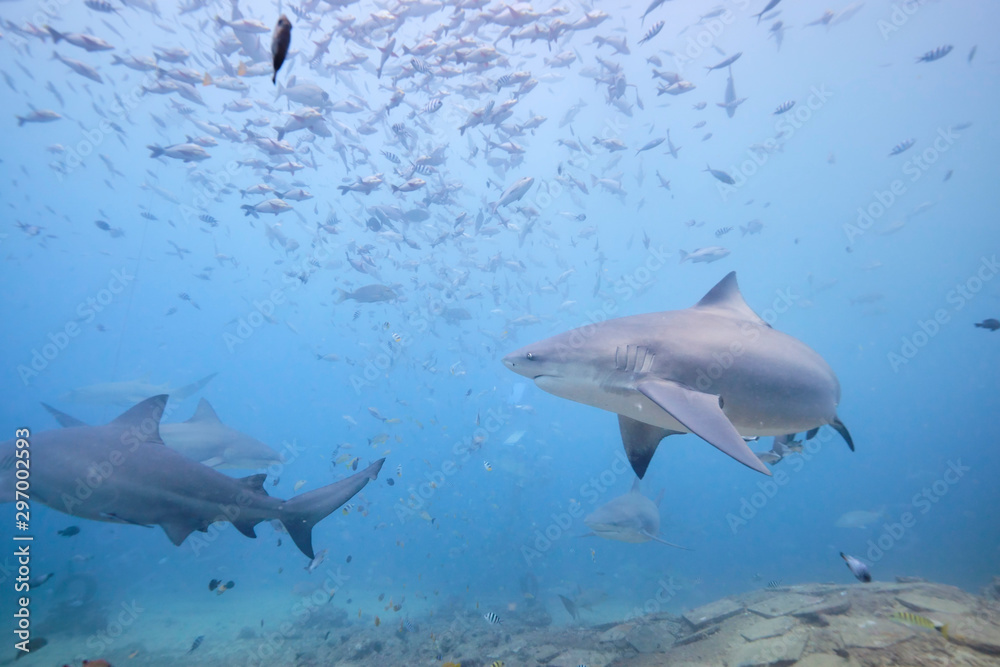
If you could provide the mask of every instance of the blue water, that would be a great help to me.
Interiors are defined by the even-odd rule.
[[[152,47],[184,46],[196,55],[185,66],[220,77],[213,16],[231,12],[223,2],[178,18],[178,5],[161,2],[161,17],[113,2],[119,14],[21,1],[0,5],[3,22],[95,34],[114,44],[115,51],[90,53],[62,42],[54,50],[98,68],[105,83],[90,82],[51,58],[53,44],[6,26],[2,42],[6,122],[2,160],[4,326],[2,428],[56,429],[41,401],[90,423],[108,422],[125,408],[60,402],[66,391],[95,383],[140,379],[177,387],[218,372],[203,392],[224,422],[294,456],[269,472],[268,492],[284,498],[331,483],[351,471],[330,461],[339,443],[364,464],[386,456],[380,477],[313,531],[316,548],[329,550],[324,570],[342,571],[332,603],[367,628],[376,614],[392,629],[404,617],[422,621],[447,604],[514,615],[525,600],[519,580],[530,572],[556,625],[572,622],[555,595],[597,589],[608,598],[584,619],[609,622],[641,608],[664,578],[682,583],[663,608],[678,612],[768,582],[851,581],[838,551],[870,561],[876,580],[913,575],[977,591],[995,575],[1000,554],[995,426],[1000,335],[972,325],[1000,314],[995,185],[998,9],[989,3],[970,4],[865,2],[855,17],[837,25],[805,27],[828,8],[820,2],[779,4],[780,16],[755,24],[759,3],[728,5],[727,21],[695,22],[709,8],[668,3],[639,23],[644,6],[596,3],[611,19],[556,44],[500,42],[510,65],[429,83],[429,92],[451,91],[424,129],[406,115],[431,99],[411,78],[398,82],[408,96],[371,135],[341,138],[355,161],[347,172],[333,140],[298,131],[285,137],[300,151],[289,158],[316,164],[291,176],[275,171],[279,191],[298,181],[316,197],[279,216],[244,217],[239,191],[267,179],[234,160],[267,157],[252,146],[220,137],[205,163],[150,158],[145,147],[207,134],[170,107],[171,98],[192,107],[191,118],[234,126],[265,115],[277,127],[287,106],[266,77],[248,77],[249,96],[274,106],[239,114],[221,108],[242,94],[196,84],[205,107],[172,96],[136,93],[148,75],[111,64],[111,55],[152,56]],[[840,414],[858,446],[853,454],[829,428],[776,468],[771,481],[739,465],[691,434],[662,443],[641,486],[650,498],[663,489],[661,535],[693,551],[586,538],[581,516],[632,487],[614,415],[546,394],[499,363],[513,349],[596,319],[689,307],[729,271],[736,271],[746,302],[774,326],[820,352],[840,378]],[[250,541],[226,524],[175,548],[160,530],[82,521],[34,503],[34,571],[57,574],[31,602],[51,647],[23,665],[112,656],[116,665],[142,645],[180,661],[195,635],[223,644],[241,627],[276,622],[320,582],[290,540],[263,523]],[[310,71],[306,59],[334,19],[316,12],[319,31],[293,17],[293,55],[277,77],[314,80],[337,102],[350,97],[349,78],[373,111],[324,114],[355,129],[389,101],[390,76],[410,60],[399,50],[376,80],[379,51],[351,43],[369,61],[346,75]],[[473,109],[511,96],[492,85],[501,74],[527,69],[541,82],[516,105],[511,123],[546,115],[539,130],[513,139],[526,149],[522,162],[499,172],[485,164],[486,134],[499,141],[498,129],[455,131]],[[445,183],[459,185],[449,204],[430,204],[426,222],[395,223],[420,249],[365,228],[367,206],[395,204],[408,211]],[[95,627],[65,620],[94,606],[105,615],[132,601],[150,611],[121,638],[81,648]],[[423,190],[393,196],[388,185],[403,183],[380,150],[412,158],[445,145],[448,159]],[[581,75],[597,56],[622,65],[631,117],[605,102],[607,87]],[[497,227],[487,204],[523,175],[536,180],[523,200],[499,211],[512,224],[490,237],[475,234],[475,217]],[[657,95],[646,57],[655,54],[698,87],[684,95]],[[400,298],[390,303],[336,303],[336,293],[372,283],[390,284]],[[97,598],[67,612],[59,579],[85,575],[97,584]],[[739,51],[732,69],[737,96],[747,98],[730,120],[720,107],[728,73],[704,69]],[[406,19],[395,40],[412,46],[451,14]],[[370,195],[341,194],[333,187],[381,171],[387,183]],[[679,263],[680,252],[719,244],[732,253],[709,264]],[[636,149],[669,129],[680,157]],[[857,510],[880,513],[868,528],[837,527],[838,517]],[[365,244],[380,278],[360,274],[346,262]],[[54,123],[16,125],[31,105],[63,115]],[[590,44],[593,35],[628,37],[631,56]],[[273,26],[276,6],[243,2],[243,13]],[[405,123],[420,147],[410,153],[392,136],[391,123]],[[542,60],[568,48],[581,55],[569,68],[547,68]],[[628,149],[614,155],[591,143],[593,136],[620,138]],[[621,180],[625,198],[601,191],[590,175]],[[169,422],[188,419],[198,401],[193,397],[170,408]],[[465,212],[464,236],[430,244]],[[915,63],[917,57],[947,43],[955,49],[937,62]],[[270,224],[299,245],[290,252],[265,236]],[[590,194],[566,191],[560,169],[584,181]],[[788,27],[780,51],[766,34],[779,18]],[[517,206],[537,208],[537,224],[518,244],[526,219]],[[668,25],[649,44],[636,45],[643,32],[661,18]],[[343,38],[334,37],[326,65],[348,57]],[[364,1],[344,9],[362,21],[379,7]],[[579,98],[587,104],[569,127],[557,125]],[[735,177],[730,188],[703,171],[706,163]],[[441,307],[465,308],[471,319],[448,323]],[[220,597],[206,589],[211,578],[237,582]],[[488,81],[490,91],[461,96],[458,85]],[[593,152],[589,156],[555,144],[574,137]],[[12,607],[12,575],[4,574],[4,611]],[[739,226],[761,220],[763,231],[742,237]],[[591,8],[569,2],[568,23]],[[889,158],[892,147],[912,137],[913,148]],[[180,203],[169,202],[142,183],[172,192]],[[771,114],[786,99],[798,102],[786,115]],[[480,41],[491,45],[500,28],[486,27]],[[55,535],[69,524],[82,528],[74,538]],[[336,218],[337,235],[315,230]],[[114,239],[95,219],[125,232]],[[14,533],[12,508],[0,534]],[[178,259],[169,241],[191,251]]]

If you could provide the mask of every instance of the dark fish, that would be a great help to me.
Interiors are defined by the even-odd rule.
[[[719,181],[729,185],[734,185],[735,181],[727,172],[719,170],[715,170],[708,166],[704,171],[708,172]]]
[[[889,156],[893,156],[898,155],[912,147],[915,143],[915,139],[911,138],[903,141],[898,144],[891,149]]]
[[[737,52],[737,53],[716,64],[716,65],[706,67],[707,70],[710,71],[718,69],[724,69],[732,64],[742,56],[742,52]]]
[[[75,526],[70,526],[59,531],[58,530],[58,534],[65,537],[70,537],[76,535],[80,533],[80,527],[73,525]]]
[[[213,591],[222,583],[221,580],[216,579],[212,579],[209,583],[208,587],[210,591]]]
[[[350,563],[352,560],[352,556],[350,555],[348,555],[346,559],[346,563]]]
[[[139,214],[144,218],[153,221],[157,221],[158,219],[154,214],[144,211]]]
[[[282,14],[279,19],[273,33],[271,48],[273,67],[272,84],[276,83],[276,76],[278,72],[285,60],[290,46],[292,25],[286,15]]]
[[[192,646],[187,653],[191,653],[197,649],[202,643],[205,637],[203,636],[198,636],[193,642]]]
[[[866,564],[859,560],[840,551],[840,556],[844,559],[848,567],[857,579],[864,583],[868,583],[872,581],[872,577],[869,569]]]
[[[916,62],[931,62],[942,58],[949,54],[954,48],[950,45],[945,45],[928,52],[917,58]]]
[[[993,318],[988,318],[979,323],[975,323],[975,327],[987,329],[991,331],[995,331],[1000,330],[1000,320]]]
[[[775,7],[782,0],[770,0],[763,10],[759,13],[752,16],[757,17],[757,23],[759,24],[761,17]]]
[[[95,220],[95,224],[100,230],[108,231],[112,228],[108,222],[101,220]]]
[[[975,55],[977,50],[977,46],[975,44],[971,49],[967,57],[967,62],[971,64],[972,61]]]

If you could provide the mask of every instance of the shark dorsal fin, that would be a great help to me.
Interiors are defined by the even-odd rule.
[[[237,479],[236,481],[247,490],[253,493],[267,495],[264,485],[267,475],[264,473],[260,473]]]
[[[137,404],[112,421],[111,424],[120,427],[124,430],[134,430],[135,437],[146,443],[155,444],[163,444],[159,431],[159,426],[168,398],[167,394],[161,394],[147,399]]]
[[[213,408],[206,399],[201,398],[194,414],[188,421],[188,423],[201,422],[221,422]]]
[[[710,310],[742,320],[750,321],[756,324],[769,327],[769,325],[756,314],[744,300],[738,286],[735,271],[728,274],[707,293],[694,307],[703,310]]]
[[[76,418],[66,414],[44,403],[40,403],[56,420],[63,428],[83,427],[88,425],[86,423]]]

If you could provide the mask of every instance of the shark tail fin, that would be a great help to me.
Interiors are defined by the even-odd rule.
[[[182,400],[196,393],[205,387],[218,373],[213,373],[189,385],[177,389],[172,392],[173,396],[178,400]]]
[[[376,479],[385,459],[383,457],[365,469],[347,478],[334,483],[292,498],[284,503],[280,519],[296,546],[310,559],[315,557],[312,542],[312,528],[320,521],[336,510],[358,493],[369,481]]]

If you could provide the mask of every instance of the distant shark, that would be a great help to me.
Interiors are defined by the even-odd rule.
[[[640,481],[636,479],[630,492],[613,499],[584,518],[584,522],[591,530],[593,535],[604,538],[631,543],[641,543],[653,540],[669,546],[687,550],[687,548],[666,541],[659,537],[660,517],[658,506],[663,496],[662,491],[656,502],[642,495],[639,489]]]
[[[506,366],[551,394],[617,413],[625,450],[636,475],[642,479],[660,441],[669,434],[694,433],[736,460],[768,476],[769,470],[748,446],[743,436],[787,435],[832,425],[854,451],[851,435],[836,415],[841,389],[835,373],[817,353],[798,340],[773,329],[746,304],[738,288],[735,272],[730,272],[692,308],[619,318],[587,325],[519,349],[502,359]]]
[[[205,532],[212,522],[228,521],[247,537],[256,537],[254,527],[262,521],[279,520],[301,552],[311,559],[315,557],[312,542],[312,527],[349,500],[377,476],[385,459],[379,460],[348,478],[286,500],[268,496],[263,487],[265,473],[235,479],[188,459],[163,444],[158,425],[169,397],[161,395],[146,399],[104,426],[79,426],[36,433],[30,436],[31,498],[59,511],[87,519],[145,526],[160,525],[174,545],[181,545],[194,530]],[[0,502],[14,502],[18,443],[12,440],[0,444]]]
[[[100,383],[77,388],[62,396],[61,400],[81,404],[112,405],[124,407],[133,405],[140,401],[156,395],[166,394],[172,397],[177,401],[183,400],[195,394],[207,385],[218,373],[213,373],[189,385],[174,389],[170,388],[168,384],[156,385],[140,380]]]
[[[188,458],[213,468],[223,469],[228,468],[250,469],[261,468],[282,462],[281,455],[263,442],[223,424],[208,401],[202,397],[193,416],[184,423],[161,423],[159,427],[160,436],[167,447],[179,452]],[[81,427],[87,424],[42,402],[43,407],[50,412],[62,427]]]

